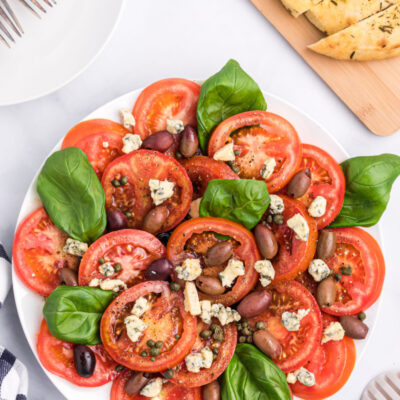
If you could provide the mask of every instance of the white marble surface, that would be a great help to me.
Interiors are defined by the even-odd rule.
[[[113,38],[98,59],[79,77],[66,87],[47,97],[20,105],[0,108],[0,181],[2,185],[0,192],[0,237],[7,249],[11,250],[16,218],[26,189],[39,165],[56,142],[78,121],[100,105],[134,88],[141,87],[161,78],[175,76],[203,79],[216,71],[230,58],[236,58],[262,88],[292,102],[328,128],[339,140],[352,156],[388,152],[400,153],[400,134],[385,138],[372,135],[292,49],[247,0],[145,0],[128,0],[125,12]],[[359,399],[362,389],[371,378],[383,371],[394,368],[400,369],[400,347],[398,343],[400,320],[396,317],[400,303],[400,274],[398,249],[400,214],[400,179],[393,188],[391,202],[382,220],[384,232],[387,275],[383,295],[383,304],[378,323],[366,354],[339,397],[348,400]],[[21,330],[12,295],[11,294],[0,312],[0,342],[16,354],[28,366],[30,377],[30,400],[60,400],[64,398],[46,377],[33,357]]]

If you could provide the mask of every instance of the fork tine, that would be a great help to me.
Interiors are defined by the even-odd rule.
[[[9,48],[11,48],[9,44],[8,43],[0,33],[0,42],[1,42]]]
[[[17,26],[19,30],[23,35],[24,31],[19,21],[15,15],[13,11],[9,5],[7,1],[8,0],[1,0],[1,1],[6,9],[8,13],[11,17]]]
[[[45,3],[51,7],[53,7],[53,4],[49,1],[51,0],[43,0]]]
[[[13,42],[15,42],[15,41],[4,25],[0,20],[0,30],[4,31],[3,32],[7,37],[7,38]]]
[[[12,21],[8,16],[7,14],[0,5],[0,16],[2,16],[8,24],[14,31],[17,35],[21,37],[21,34],[16,27]]]
[[[27,0],[18,0],[27,8],[36,16],[40,19],[41,19],[41,16],[25,1]]]
[[[32,3],[44,13],[46,13],[47,12],[40,3],[36,0],[30,0]]]

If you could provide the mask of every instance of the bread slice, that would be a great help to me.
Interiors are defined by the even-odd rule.
[[[316,4],[318,4],[320,0],[281,0],[286,9],[289,10],[292,15],[297,18],[299,16],[303,14],[310,9]]]

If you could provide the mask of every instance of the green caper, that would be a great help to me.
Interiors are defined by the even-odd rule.
[[[155,347],[160,349],[161,347],[162,349],[163,343],[162,341],[158,341],[155,343]]]
[[[117,372],[121,372],[126,368],[122,365],[117,365],[115,368],[115,369]]]
[[[211,337],[212,333],[212,331],[207,329],[208,330],[205,330],[201,331],[200,336],[200,337],[205,339]]]
[[[340,281],[342,279],[342,275],[338,273],[337,272],[334,276],[334,278],[336,281]]]
[[[178,340],[182,337],[181,336],[180,334],[176,334],[175,337],[176,340]]]
[[[214,323],[210,326],[210,330],[213,332],[215,332],[215,331],[219,326],[219,325]]]
[[[266,327],[266,325],[264,321],[257,321],[255,325],[256,329],[259,330],[264,330]]]
[[[114,187],[119,187],[121,184],[119,180],[117,179],[113,179],[112,182],[111,182]]]
[[[128,211],[123,214],[129,219],[130,218],[132,218],[132,213]]]
[[[248,344],[249,343],[253,343],[253,339],[252,336],[248,336],[246,340]]]
[[[151,340],[149,340],[146,342],[147,346],[152,347],[154,347],[156,343],[154,342],[156,341],[149,339]]]
[[[345,266],[340,268],[341,272],[344,275],[348,275],[346,276],[352,275],[352,273],[353,271],[351,266]]]
[[[105,259],[102,257],[101,256],[98,260],[99,264],[104,264],[105,263]]]
[[[174,371],[172,369],[168,369],[161,374],[167,379],[172,379],[174,375]]]
[[[243,323],[242,321],[242,326],[243,328],[247,328],[249,325],[248,321],[244,321]]]
[[[157,356],[161,354],[161,350],[158,348],[153,347],[149,349],[149,354],[152,356]]]
[[[272,215],[268,215],[266,220],[267,222],[267,223],[271,224],[273,220],[273,219]]]
[[[142,357],[147,357],[148,355],[149,354],[145,351],[141,352],[141,354]]]
[[[240,150],[234,150],[234,155],[236,156],[240,156],[241,153]]]
[[[114,268],[115,272],[120,272],[122,268],[121,264],[119,263],[118,263],[114,265]]]
[[[170,284],[170,288],[171,290],[176,292],[180,290],[181,288],[180,284],[177,282],[171,282]]]
[[[241,343],[245,343],[246,341],[246,336],[240,336],[239,339],[240,344]]]
[[[212,350],[213,354],[218,354],[219,353],[219,349],[217,348],[213,348]]]
[[[155,361],[155,357],[151,357],[151,361],[155,362],[153,361]]]
[[[358,318],[360,321],[364,321],[366,318],[366,314],[365,312],[361,312],[358,314]]]
[[[250,332],[249,328],[245,328],[242,330],[242,334],[246,336],[252,335],[251,334],[251,330]]]
[[[127,176],[123,176],[120,180],[121,185],[126,185],[128,183],[129,179]]]
[[[273,216],[273,222],[278,225],[282,225],[284,221],[284,219],[282,215],[280,214],[278,214]]]
[[[224,336],[223,331],[221,327],[217,325],[217,326],[213,334],[213,339],[217,341],[222,342],[224,341]]]

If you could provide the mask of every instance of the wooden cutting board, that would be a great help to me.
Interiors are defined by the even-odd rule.
[[[318,30],[303,16],[295,18],[284,8],[279,0],[250,0],[303,58],[354,113],[374,134],[383,136],[390,135],[400,130],[400,57],[379,61],[363,62],[341,61],[322,56],[307,49],[307,45],[316,42],[324,35]]]

